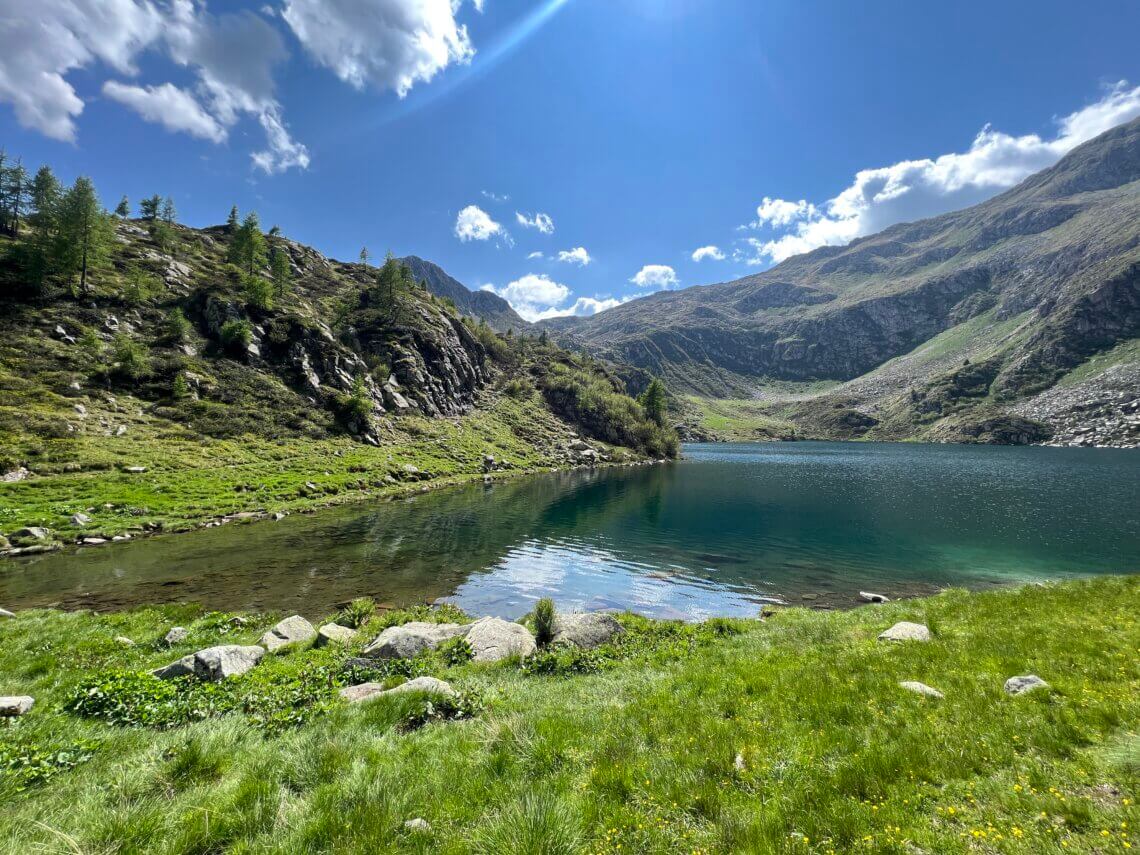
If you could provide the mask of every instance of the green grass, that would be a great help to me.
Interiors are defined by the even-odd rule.
[[[273,619],[262,615],[243,628],[186,606],[104,615],[37,611],[0,623],[0,687],[39,699],[32,714],[0,727],[0,852],[408,852],[485,853],[659,852],[1114,853],[1135,849],[1140,761],[1139,577],[1118,577],[976,594],[954,591],[930,598],[831,614],[790,608],[767,620],[687,626],[623,617],[629,633],[580,676],[547,676],[509,661],[496,666],[451,665],[439,653],[413,664],[477,698],[472,717],[408,728],[424,711],[424,698],[383,699],[349,708],[335,700],[340,652],[297,650],[271,658],[225,691],[260,702],[180,727],[122,726],[65,710],[82,681],[112,671],[141,671],[211,643],[254,640]],[[889,645],[875,641],[879,631],[899,619],[923,620],[936,633],[933,643]],[[1037,672],[1054,691],[1012,698],[1001,689],[1008,676]],[[155,644],[173,622],[189,626],[192,636],[172,652]],[[902,691],[899,680],[922,680],[946,693],[940,702]],[[298,712],[279,727],[269,727],[249,710]],[[412,816],[431,822],[430,835],[404,830]],[[382,624],[406,615],[375,618],[365,637]],[[119,634],[136,639],[136,648],[116,644]]]
[[[1091,378],[1116,365],[1140,362],[1140,339],[1131,339],[1121,343],[1109,350],[1095,355],[1062,377],[1058,382],[1058,386],[1071,386]]]
[[[37,476],[22,482],[0,484],[0,532],[10,532],[24,525],[43,525],[69,537],[81,531],[67,524],[72,514],[85,510],[93,519],[81,532],[112,536],[154,524],[175,532],[224,515],[250,511],[289,512],[424,489],[481,477],[483,455],[489,453],[519,471],[555,465],[553,444],[565,440],[570,431],[533,399],[521,401],[497,395],[475,415],[454,419],[402,418],[378,449],[346,437],[319,439],[244,436],[233,439],[197,438],[175,428],[164,431],[141,414],[124,437],[82,435],[72,438],[36,440],[35,456],[28,456]],[[126,474],[125,466],[146,466],[145,474]],[[92,404],[87,419],[97,418],[98,410]],[[419,473],[408,473],[404,467],[413,465]]]
[[[771,414],[771,404],[751,399],[713,399],[694,396],[685,396],[683,405],[684,411],[693,413],[697,425],[725,440],[753,440],[776,439],[795,435],[795,427],[790,421]]]

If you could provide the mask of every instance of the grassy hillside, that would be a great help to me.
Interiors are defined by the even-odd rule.
[[[32,713],[0,725],[0,851],[157,853],[389,851],[467,853],[873,852],[1120,853],[1136,848],[1140,778],[1140,629],[1136,614],[1140,577],[1125,577],[971,594],[956,592],[835,614],[787,608],[766,620],[684,625],[622,617],[627,633],[595,653],[547,652],[526,664],[471,665],[458,645],[385,671],[392,684],[418,673],[446,678],[463,696],[451,704],[409,695],[349,706],[335,699],[337,687],[353,680],[344,662],[357,649],[289,650],[211,691],[190,681],[166,683],[137,674],[212,643],[252,642],[274,618],[250,615],[246,624],[184,605],[105,615],[35,611],[0,622],[0,686],[38,698]],[[924,622],[935,634],[932,642],[885,643],[875,637],[899,619]],[[1013,698],[1002,689],[1007,677],[1033,673],[1053,688]],[[456,619],[454,613],[421,611],[374,617],[360,638],[409,618]],[[190,628],[189,639],[166,651],[159,640],[175,622]],[[946,695],[940,700],[905,691],[899,681],[920,680]],[[430,824],[429,832],[404,827],[417,816]]]
[[[379,266],[339,263],[277,234],[262,236],[269,250],[252,274],[233,262],[240,226],[192,229],[172,223],[107,219],[111,235],[104,263],[90,271],[86,287],[62,272],[36,278],[28,257],[37,244],[36,226],[26,224],[19,239],[0,237],[0,476],[0,535],[27,526],[46,526],[64,537],[108,537],[151,529],[178,530],[236,513],[285,512],[372,496],[385,496],[478,475],[677,454],[673,431],[652,421],[608,366],[535,337],[498,334],[480,320],[459,316],[450,301],[433,296],[394,258]],[[594,452],[571,448],[581,435],[594,443]],[[90,517],[82,526],[68,522],[75,513]],[[566,396],[566,387],[590,393]]]

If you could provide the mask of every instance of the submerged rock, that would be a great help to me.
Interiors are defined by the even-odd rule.
[[[280,622],[261,637],[260,642],[267,650],[273,651],[289,644],[300,643],[311,640],[317,636],[317,631],[309,621],[299,615],[293,615]]]
[[[455,697],[459,694],[446,682],[436,678],[423,676],[419,677],[392,688],[385,689],[383,683],[372,682],[343,688],[338,693],[341,698],[347,702],[354,703],[370,700],[381,696],[417,692],[443,695],[449,697]]]
[[[168,679],[193,675],[203,680],[214,682],[246,673],[258,664],[267,651],[258,646],[221,645],[198,651],[152,672],[157,678]]]
[[[879,640],[890,641],[913,641],[928,642],[932,640],[932,634],[926,625],[903,621],[895,624],[878,636]]]
[[[1039,690],[1048,690],[1051,688],[1048,683],[1036,675],[1022,675],[1009,678],[1004,685],[1005,691],[1009,694],[1015,696]]]
[[[915,693],[938,699],[943,699],[944,695],[939,690],[918,681],[903,681],[898,684],[902,688]]]
[[[485,617],[470,625],[465,637],[473,653],[473,662],[496,662],[513,655],[524,657],[530,656],[536,652],[537,647],[534,637],[524,626],[495,617]]]
[[[33,697],[29,696],[4,696],[0,698],[0,717],[14,717],[24,715],[30,711],[34,705],[35,701]]]
[[[557,643],[569,643],[581,648],[590,649],[605,643],[624,630],[613,615],[603,612],[557,614],[554,622],[552,642]]]
[[[334,623],[322,625],[318,630],[315,642],[315,647],[323,647],[330,644],[345,644],[350,642],[356,638],[358,634],[356,630]]]
[[[390,627],[381,632],[362,652],[364,657],[402,659],[411,658],[428,649],[434,649],[443,642],[463,634],[467,631],[468,627],[459,624],[416,622],[410,622],[402,625]]]

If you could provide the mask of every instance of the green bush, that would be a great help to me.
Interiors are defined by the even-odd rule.
[[[243,295],[247,305],[262,311],[268,311],[274,307],[274,286],[272,282],[261,276],[255,274],[243,276]]]
[[[516,400],[525,400],[531,397],[534,392],[534,387],[526,378],[516,378],[508,382],[504,388],[505,394],[509,397]]]
[[[536,604],[533,615],[536,642],[541,646],[546,646],[552,641],[554,634],[554,624],[556,615],[553,601],[549,598],[542,598]]]
[[[136,381],[148,375],[150,370],[144,348],[124,333],[120,333],[115,338],[113,348],[115,374]]]
[[[441,643],[437,649],[441,659],[449,666],[457,666],[471,661],[474,657],[474,652],[467,640],[462,637],[456,637]]]
[[[176,344],[184,342],[191,332],[191,325],[181,307],[175,307],[167,315],[164,322],[164,331],[167,341]]]
[[[373,617],[376,607],[375,601],[369,597],[361,597],[353,600],[339,612],[335,620],[337,624],[353,629],[358,629]]]
[[[399,726],[399,731],[406,732],[416,730],[430,723],[474,718],[482,710],[484,705],[481,696],[474,691],[466,690],[454,697],[437,694],[427,694],[402,717]]]
[[[227,352],[237,355],[243,354],[252,340],[252,326],[249,321],[235,318],[225,322],[218,333],[222,346]]]
[[[540,651],[523,661],[521,668],[524,673],[537,676],[569,676],[594,674],[603,670],[604,654],[594,650],[586,650],[570,645],[557,645]]]

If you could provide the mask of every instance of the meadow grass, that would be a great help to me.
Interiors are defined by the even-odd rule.
[[[339,663],[354,650],[295,650],[271,658],[227,689],[243,702],[182,726],[126,726],[66,711],[84,682],[113,671],[142,671],[209,644],[253,641],[275,618],[263,614],[237,626],[226,616],[180,605],[104,615],[32,610],[0,623],[0,692],[36,695],[34,712],[0,727],[0,852],[160,853],[435,852],[455,853],[830,852],[1124,852],[1135,847],[1140,759],[1139,577],[1104,578],[975,594],[954,590],[934,597],[840,612],[786,609],[767,619],[686,625],[622,616],[627,631],[621,643],[536,669],[513,661],[485,667],[439,652],[407,666],[407,673],[433,673],[477,699],[468,716],[411,727],[426,699],[407,696],[347,706],[334,699]],[[877,633],[903,619],[925,622],[936,636],[931,643],[883,643]],[[1002,688],[1007,677],[1029,672],[1045,678],[1053,690],[1010,698]],[[372,617],[359,643],[389,622],[457,617],[422,610]],[[174,622],[192,630],[186,642],[166,651],[157,642]],[[946,694],[940,701],[903,691],[901,680],[921,680]],[[413,816],[430,822],[428,834],[404,828]],[[275,708],[288,719],[268,726],[263,712]]]

